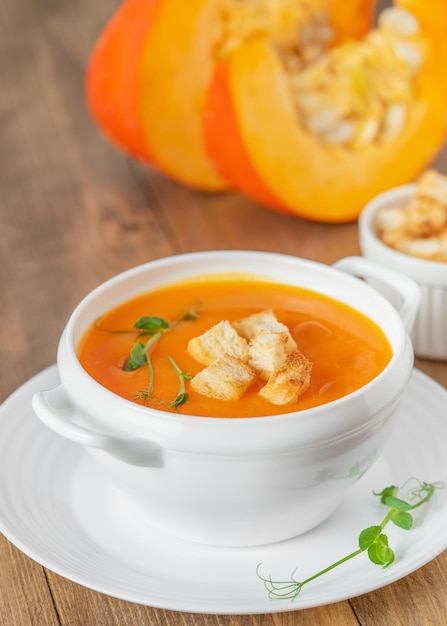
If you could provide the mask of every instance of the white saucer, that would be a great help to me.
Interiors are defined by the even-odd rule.
[[[262,561],[261,573],[279,580],[288,579],[296,567],[295,577],[302,580],[357,548],[357,535],[363,528],[380,522],[385,511],[372,491],[380,491],[390,484],[402,485],[411,476],[428,482],[447,481],[447,456],[444,451],[447,438],[447,391],[420,371],[414,371],[401,408],[397,427],[381,460],[358,482],[344,504],[332,518],[313,531],[287,542],[254,548],[216,548],[185,542],[163,534],[143,522],[103,480],[82,448],[58,436],[41,424],[32,411],[30,403],[33,392],[58,385],[58,371],[54,366],[42,372],[18,389],[0,408],[0,531],[16,546],[34,560],[60,575],[87,587],[121,599],[161,608],[203,613],[224,614],[270,613],[308,608],[339,601],[380,588],[409,574],[440,554],[447,546],[447,488],[437,491],[430,503],[416,511],[414,528],[408,532],[388,525],[386,531],[397,560],[387,569],[373,565],[364,554],[305,586],[295,602],[271,600],[256,573],[256,566]]]

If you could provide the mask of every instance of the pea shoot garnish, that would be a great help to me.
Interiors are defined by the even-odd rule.
[[[294,578],[295,569],[289,580],[275,581],[270,577],[266,578],[260,574],[261,562],[256,569],[257,576],[262,580],[270,598],[277,600],[295,600],[304,586],[353,558],[365,552],[372,563],[386,568],[392,564],[395,558],[393,550],[389,547],[388,538],[382,531],[388,523],[392,522],[401,529],[410,530],[413,524],[413,517],[410,512],[427,503],[432,497],[436,489],[444,488],[444,484],[440,482],[430,483],[416,481],[417,485],[408,492],[408,501],[402,499],[397,496],[399,488],[394,485],[387,487],[375,495],[380,497],[381,504],[387,507],[388,511],[379,525],[373,525],[361,531],[358,538],[358,548],[349,554],[325,568],[303,580],[299,581]]]
[[[176,411],[178,407],[186,403],[189,398],[185,388],[185,381],[190,379],[190,375],[186,372],[182,371],[172,357],[168,357],[169,362],[179,379],[179,390],[177,395],[172,402],[167,403],[155,397],[152,393],[154,382],[154,375],[152,363],[150,356],[151,349],[162,336],[180,322],[185,321],[194,321],[197,317],[196,307],[194,306],[187,309],[179,318],[171,323],[160,317],[154,316],[143,316],[135,322],[133,331],[138,333],[139,338],[132,347],[123,367],[124,371],[134,371],[145,366],[148,372],[149,380],[147,388],[136,393],[136,399],[145,401],[147,403],[151,400],[157,402],[165,407]],[[149,336],[146,341],[141,338]]]

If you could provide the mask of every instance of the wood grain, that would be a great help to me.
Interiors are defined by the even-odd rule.
[[[198,250],[246,248],[282,252],[330,263],[359,251],[356,224],[340,225],[314,224],[268,211],[236,193],[208,195],[189,190],[130,160],[99,136],[86,111],[83,92],[85,64],[97,34],[118,5],[119,0],[39,0],[1,0],[0,15],[0,401],[31,376],[54,362],[60,333],[74,305],[95,286],[116,273],[140,263],[171,254]],[[330,606],[265,615],[229,616],[188,614],[146,607],[115,599],[85,588],[41,567],[0,536],[0,626],[145,626],[322,626],[335,623],[350,626],[426,626],[447,624],[446,553],[413,574],[381,590]],[[418,360],[416,365],[447,387],[447,364]],[[444,151],[435,163],[446,170],[447,156]]]

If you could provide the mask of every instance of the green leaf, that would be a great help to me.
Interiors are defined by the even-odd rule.
[[[403,529],[407,530],[411,529],[413,523],[413,519],[412,515],[405,511],[398,511],[391,516],[391,521],[397,526]]]
[[[384,534],[380,534],[377,538],[375,542],[368,548],[368,556],[371,561],[375,564],[379,565],[388,566],[394,561],[394,554],[392,550],[388,544],[388,537]]]
[[[398,487],[394,485],[392,485],[385,488],[380,492],[376,493],[377,492],[373,492],[374,495],[382,497],[381,498],[381,503],[384,504],[384,500],[389,496],[395,496],[395,495],[398,491]]]
[[[179,393],[172,403],[172,407],[179,406],[184,404],[188,401],[189,397],[189,394],[185,393]]]
[[[386,487],[382,492],[373,494],[379,496],[387,503],[389,510],[379,525],[370,526],[361,532],[358,540],[359,548],[312,575],[301,581],[296,580],[293,573],[289,580],[274,581],[270,578],[265,578],[260,575],[258,565],[257,572],[272,599],[289,599],[293,600],[297,597],[303,586],[333,570],[347,561],[367,551],[368,556],[372,563],[386,567],[392,564],[395,559],[394,551],[388,546],[388,537],[382,532],[385,526],[391,521],[405,530],[411,527],[413,517],[408,513],[408,503],[395,497],[398,492],[398,488],[394,486]],[[417,488],[412,491],[413,497],[417,498],[417,502],[409,507],[413,509],[428,502],[436,489],[444,488],[444,482],[431,483],[419,482]]]
[[[126,371],[133,371],[139,368],[147,362],[144,344],[140,341],[135,343],[130,352],[130,354],[124,365],[123,369]]]
[[[168,329],[170,325],[167,321],[162,318],[153,316],[143,316],[134,324],[134,328],[139,330],[143,330],[147,334],[153,334],[162,330]]]
[[[182,315],[179,319],[179,321],[195,321],[198,317],[198,315],[195,304],[193,306],[187,309]]]
[[[386,495],[383,500],[383,503],[390,508],[399,509],[397,510],[406,511],[410,510],[413,508],[411,504],[394,496],[390,496]]]
[[[358,543],[361,550],[365,550],[376,541],[382,531],[382,527],[378,525],[374,525],[367,528],[362,531],[359,536]]]

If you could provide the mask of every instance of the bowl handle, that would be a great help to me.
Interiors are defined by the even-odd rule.
[[[421,300],[421,291],[419,286],[410,278],[396,271],[373,262],[363,257],[357,256],[350,256],[342,259],[334,263],[333,267],[360,278],[368,278],[376,280],[390,287],[401,296],[401,301],[400,306],[396,307],[401,318],[404,326],[409,334],[412,330]]]
[[[115,458],[128,464],[143,467],[161,467],[162,449],[155,443],[149,440],[121,437],[93,431],[74,422],[73,418],[77,415],[70,402],[65,386],[62,384],[52,389],[38,392],[32,397],[32,407],[37,416],[45,425],[58,434],[72,441],[85,446],[102,450]]]

